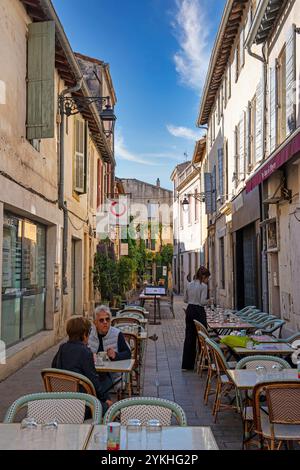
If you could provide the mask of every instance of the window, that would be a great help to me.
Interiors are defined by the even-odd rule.
[[[219,148],[221,149],[218,149],[218,193],[220,200],[221,204],[223,204],[224,200],[224,152],[223,148]]]
[[[228,86],[228,91],[227,96],[228,94],[228,101],[231,97],[231,64],[229,61],[228,70],[227,72],[228,74],[227,82]]]
[[[55,134],[55,87],[54,83],[55,61],[55,21],[46,21],[44,22],[35,22],[28,25],[27,69],[27,100],[26,133],[27,139],[31,142],[41,139],[50,138],[54,138]]]
[[[255,146],[256,124],[256,95],[255,95],[252,100],[250,104],[249,111],[250,131],[249,134],[249,146],[248,165],[248,172],[250,172],[252,168],[255,161]]]
[[[235,183],[235,187],[239,186],[238,185],[239,178],[238,174],[239,164],[239,155],[240,145],[239,141],[240,137],[240,123],[239,125],[235,127],[234,137],[235,147],[235,158],[234,156],[235,164],[235,171],[233,176],[233,180]]]
[[[240,70],[240,42],[238,41],[235,52],[235,80],[237,83],[238,79]]]
[[[75,122],[75,145],[74,164],[74,168],[73,187],[74,191],[80,194],[84,194],[86,191],[86,174],[87,140],[87,127],[85,121],[84,121],[76,117]]]
[[[199,204],[200,206],[199,196],[197,188],[195,190],[195,198],[194,196],[195,202],[195,215],[194,213],[195,217],[195,221],[196,223],[199,219]]]
[[[188,198],[188,203],[189,201],[188,210],[188,223],[190,226],[192,219],[192,197],[189,193]]]
[[[284,47],[279,56],[277,63],[277,106],[278,110],[277,115],[277,145],[280,145],[286,137],[286,48]]]
[[[22,340],[44,329],[46,286],[46,231],[45,227],[9,213],[4,213],[3,236],[2,288],[1,339],[9,346]]]
[[[102,205],[104,201],[103,200],[103,165],[101,160],[99,158],[97,161],[97,209]]]
[[[219,246],[220,252],[219,256],[220,264],[220,287],[221,289],[225,289],[225,248],[224,237],[221,237],[219,240]]]

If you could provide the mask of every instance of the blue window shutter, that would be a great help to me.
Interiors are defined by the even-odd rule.
[[[296,36],[295,25],[293,25],[292,30],[287,40],[286,45],[286,128],[287,136],[296,129],[296,124]]]
[[[216,212],[217,206],[216,202],[217,198],[217,185],[216,176],[216,166],[215,164],[213,168],[212,179],[212,213]]]
[[[27,75],[28,84],[27,89],[27,140],[37,139],[53,138],[55,130],[55,118],[54,114],[55,102],[55,85],[54,81],[55,61],[55,24],[52,20],[48,22],[29,23],[28,30],[29,35],[28,40],[28,52]]]
[[[274,150],[276,146],[277,140],[277,102],[276,77],[277,73],[276,72],[276,66],[270,68],[270,152],[271,154]]]
[[[205,196],[205,204],[206,214],[211,214],[212,212],[212,177],[211,173],[205,173],[204,176]]]
[[[224,152],[223,148],[219,148],[218,151],[218,174],[219,180],[218,189],[219,195],[221,199],[221,202],[223,202],[224,196]]]

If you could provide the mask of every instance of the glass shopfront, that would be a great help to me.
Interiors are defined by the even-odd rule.
[[[4,214],[3,243],[2,286],[1,338],[8,347],[44,329],[46,288],[46,228],[36,223],[5,212]]]

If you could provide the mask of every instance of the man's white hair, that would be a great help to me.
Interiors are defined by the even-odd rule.
[[[98,314],[103,311],[103,312],[107,313],[110,317],[111,319],[112,317],[112,315],[110,310],[108,306],[106,305],[99,305],[101,306],[97,306],[94,311],[94,319],[96,319]]]

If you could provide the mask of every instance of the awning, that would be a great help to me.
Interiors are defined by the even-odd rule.
[[[248,193],[265,180],[269,178],[273,173],[300,151],[300,132],[298,128],[296,135],[290,138],[289,142],[288,142],[278,149],[277,149],[275,154],[270,157],[257,171],[246,183],[246,193]]]

